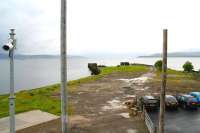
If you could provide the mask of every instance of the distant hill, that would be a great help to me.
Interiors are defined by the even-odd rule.
[[[43,58],[58,58],[61,56],[59,55],[28,55],[20,54],[16,54],[15,57],[17,59],[28,59]],[[7,59],[8,58],[8,54],[6,54],[0,53],[0,59]],[[71,58],[87,58],[85,57],[79,56],[69,55],[66,57]]]
[[[168,57],[200,57],[200,52],[171,52],[173,53],[168,53]],[[158,53],[156,54],[155,54],[144,56],[138,56],[141,57],[146,57],[144,58],[153,57],[162,57],[162,54]]]

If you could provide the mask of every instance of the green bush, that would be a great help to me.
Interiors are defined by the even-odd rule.
[[[156,61],[156,63],[154,65],[157,70],[161,71],[162,69],[162,60],[160,60]]]
[[[100,74],[101,71],[100,70],[97,65],[97,63],[88,63],[88,67],[91,72],[91,75],[96,75]]]
[[[192,72],[194,68],[191,62],[188,61],[187,60],[183,66],[184,71],[187,72]]]

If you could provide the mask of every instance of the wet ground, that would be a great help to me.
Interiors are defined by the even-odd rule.
[[[166,111],[165,120],[165,129],[166,133],[200,133],[200,109],[198,110],[185,110],[180,108],[176,111]],[[159,113],[158,111],[156,112],[151,112],[149,113],[151,118],[152,118],[153,122],[157,124],[158,126],[158,117]]]
[[[69,129],[71,133],[147,133],[147,130],[143,120],[141,119],[141,115],[135,116],[129,116],[129,109],[125,106],[124,102],[130,99],[132,99],[137,95],[139,95],[139,92],[144,92],[147,88],[142,84],[148,79],[145,77],[151,77],[148,75],[144,75],[144,73],[113,73],[113,74],[106,76],[100,80],[94,82],[83,84],[77,87],[75,92],[70,95],[69,100],[74,108],[73,113],[69,120],[70,125]]]

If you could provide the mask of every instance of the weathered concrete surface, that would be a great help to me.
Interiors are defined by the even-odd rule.
[[[97,81],[92,82],[83,84],[77,87],[75,92],[71,93],[69,96],[69,100],[73,107],[73,114],[69,121],[69,129],[70,133],[147,133],[147,130],[142,119],[140,115],[136,116],[130,116],[129,114],[130,110],[126,107],[125,102],[131,99],[140,93],[144,93],[143,78],[133,82],[125,82],[132,79],[140,77],[141,75],[144,77],[143,73],[133,73],[115,73],[108,75]],[[135,90],[140,88],[142,90]],[[147,77],[151,77],[148,74]],[[143,81],[142,83],[138,81]],[[126,79],[122,80],[119,79]]]
[[[29,127],[22,129],[17,131],[17,133],[61,133],[61,120],[62,119],[59,118],[49,121],[39,124]]]
[[[23,113],[18,114],[14,117],[16,117],[16,130],[19,130],[27,128],[33,126],[43,123],[54,120],[59,118],[58,116],[54,115],[44,112],[43,112],[39,110],[33,110],[35,111],[31,111]],[[5,117],[5,118],[0,119],[0,133],[9,133],[9,117]]]

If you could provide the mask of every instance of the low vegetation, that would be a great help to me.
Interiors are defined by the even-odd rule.
[[[187,93],[191,91],[200,91],[200,83],[199,85],[200,79],[200,73],[196,71],[193,70],[193,66],[191,62],[187,61],[183,66],[184,70],[183,71],[179,71],[170,69],[167,70],[167,93],[174,93],[172,94],[181,93]],[[158,92],[160,90],[161,82],[161,76],[162,72],[157,69],[156,73],[156,77],[154,78],[150,84],[152,87],[153,88],[157,88]]]
[[[191,91],[200,91],[200,83],[199,85],[200,79],[200,74],[198,73],[190,73],[182,71],[177,71],[169,69],[168,68],[167,83],[167,88],[166,92],[169,93],[175,94],[178,93],[187,93]],[[157,76],[153,79],[151,83],[149,83],[152,88],[156,88],[157,92],[161,91],[160,90],[161,84],[161,72],[157,72]]]
[[[17,113],[38,109],[57,115],[60,115],[60,87],[59,83],[54,85],[48,86],[31,90],[21,91],[17,93],[16,94],[16,113]],[[70,93],[74,91],[75,91],[76,86],[81,84],[84,83],[91,82],[99,79],[109,74],[117,72],[147,72],[149,69],[149,67],[142,65],[135,65],[131,66],[126,66],[112,67],[108,67],[102,68],[101,72],[99,75],[95,75],[68,82],[68,88]],[[8,100],[9,95],[0,95],[0,118],[4,117],[9,115],[9,98]],[[69,102],[68,107],[68,112],[70,116],[73,112],[73,107]]]

